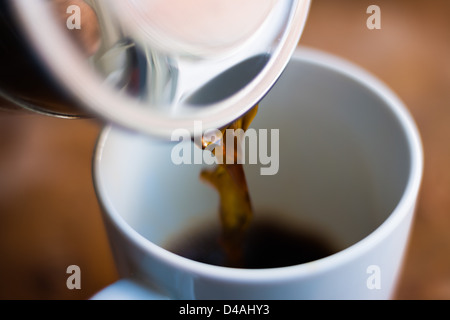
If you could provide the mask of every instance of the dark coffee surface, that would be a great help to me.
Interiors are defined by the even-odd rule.
[[[200,232],[191,232],[179,237],[168,249],[174,253],[179,255],[196,261],[219,266],[253,269],[272,268],[290,266],[312,261],[328,256],[336,252],[332,245],[319,237],[311,236],[303,229],[291,227],[289,228],[275,221],[269,220],[256,220],[248,230],[242,244],[242,257],[240,265],[230,265],[227,261],[227,256],[224,252],[220,229],[205,229]]]

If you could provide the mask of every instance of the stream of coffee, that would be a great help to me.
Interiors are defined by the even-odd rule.
[[[204,169],[201,173],[201,179],[209,183],[218,191],[220,199],[219,213],[222,229],[222,233],[221,244],[225,253],[226,265],[234,267],[239,267],[243,265],[243,242],[245,235],[253,216],[253,210],[243,166],[237,161],[240,153],[241,143],[238,139],[243,139],[243,136],[233,136],[234,142],[234,149],[232,153],[227,152],[227,137],[226,130],[237,130],[241,129],[246,131],[249,127],[257,113],[258,105],[256,105],[242,117],[221,129],[222,135],[221,147],[222,151],[218,157],[223,157],[218,165],[213,169]],[[206,139],[202,139],[202,145],[203,149],[207,148],[211,142],[205,142]],[[231,155],[232,159],[225,159]]]

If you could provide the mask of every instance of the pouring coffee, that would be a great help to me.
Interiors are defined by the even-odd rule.
[[[67,13],[66,1],[24,0],[8,0],[1,3],[1,38],[3,48],[1,60],[3,76],[0,83],[0,96],[11,104],[54,116],[70,118],[85,116],[97,117],[106,122],[111,122],[146,134],[166,138],[176,129],[183,128],[193,132],[194,120],[201,121],[204,128],[219,128],[241,117],[262,99],[281,74],[298,42],[308,13],[310,0],[227,1],[209,0],[172,1],[156,0],[122,1],[116,0],[88,0],[75,2],[80,8],[81,29],[68,30],[67,21],[73,13]]]

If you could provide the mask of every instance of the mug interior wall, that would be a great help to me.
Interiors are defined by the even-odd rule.
[[[346,247],[362,239],[384,222],[397,204],[406,186],[410,164],[408,144],[405,135],[391,111],[377,95],[359,83],[341,74],[317,65],[294,59],[275,86],[264,99],[252,127],[257,129],[278,130],[280,135],[279,148],[279,172],[272,176],[260,176],[261,165],[246,165],[247,178],[256,216],[259,212],[275,215],[281,219],[296,219],[299,224],[312,229],[317,228],[337,241],[341,247]],[[159,142],[138,134],[112,129],[109,133],[105,143],[99,168],[100,183],[105,200],[125,221],[146,238],[160,245],[175,234],[199,224],[217,223],[218,197],[212,188],[200,181],[199,176],[202,165],[175,165],[170,156],[175,143],[170,144]],[[276,161],[276,156],[272,154],[272,161]]]
[[[252,169],[249,188],[260,209],[269,208],[273,211],[297,217],[305,225],[321,229],[345,247],[359,241],[373,231],[388,218],[400,200],[407,185],[410,168],[410,151],[406,135],[396,115],[382,98],[361,83],[341,73],[316,64],[310,64],[293,59],[280,79],[261,104],[254,126],[262,128],[280,129],[279,173],[273,176],[258,176],[256,168]]]

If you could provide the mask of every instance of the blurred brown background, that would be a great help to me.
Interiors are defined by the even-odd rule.
[[[100,289],[118,279],[108,244],[91,178],[91,160],[96,140],[102,125],[94,120],[62,120],[41,116],[0,112],[0,299],[86,299]],[[408,254],[395,299],[450,299],[450,18],[450,2],[445,0],[381,0],[375,1],[355,0],[313,0],[309,18],[300,44],[320,49],[343,57],[365,68],[383,81],[397,93],[410,110],[417,123],[422,136],[425,154],[425,167],[423,184]],[[81,290],[68,290],[66,286],[66,268],[73,264],[81,267]],[[366,26],[368,5],[377,4],[381,9],[381,30],[369,30]]]

